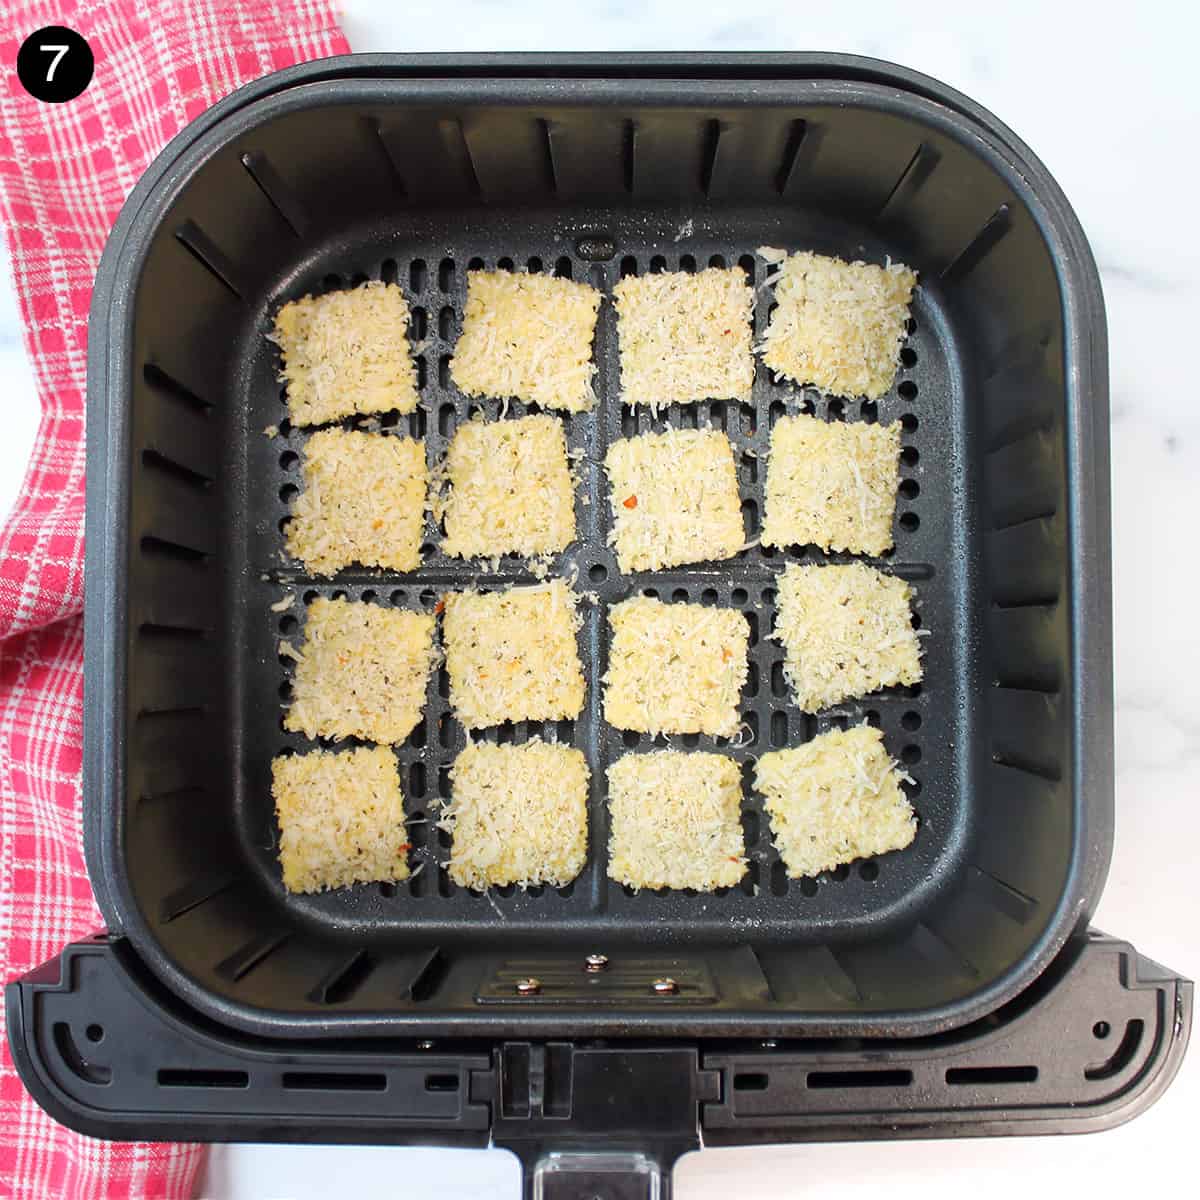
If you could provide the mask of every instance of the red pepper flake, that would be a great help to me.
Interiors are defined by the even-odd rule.
[[[628,509],[633,509],[637,507],[638,501],[636,495],[632,495],[623,500],[623,506]]]
[[[412,843],[405,843],[399,847],[397,853],[402,854],[412,849]]]
[[[446,605],[445,598],[441,597],[437,602],[434,607],[435,614],[440,615],[444,612]]]
[[[738,856],[729,856],[729,861],[736,863],[741,861]]]
[[[728,647],[724,647],[722,650],[722,660],[728,662],[732,656],[732,653]]]
[[[732,332],[731,331],[730,329],[725,329],[723,332],[724,335],[728,335]]]

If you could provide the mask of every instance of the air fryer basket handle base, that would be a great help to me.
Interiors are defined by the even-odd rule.
[[[492,1143],[512,1150],[522,1162],[528,1200],[573,1200],[600,1195],[607,1200],[665,1200],[670,1195],[672,1166],[683,1153],[700,1147],[699,1105],[720,1099],[720,1076],[701,1066],[702,1053],[697,1045],[641,1045],[508,1042],[496,1047],[490,1091],[494,1101]]]
[[[669,1200],[673,1194],[672,1172],[675,1163],[684,1151],[700,1148],[698,1137],[693,1133],[687,1144],[678,1143],[651,1151],[644,1150],[596,1149],[574,1151],[548,1150],[535,1146],[523,1146],[516,1152],[523,1169],[523,1200]]]
[[[672,1193],[672,1168],[682,1149],[697,1148],[698,1143],[693,1135],[691,1146],[673,1148],[663,1156],[642,1151],[603,1150],[549,1151],[533,1148],[530,1156],[518,1151],[523,1170],[523,1195],[526,1200],[579,1200],[583,1198],[602,1197],[606,1200],[669,1200]]]
[[[1168,1086],[1182,1062],[1192,1024],[1193,984],[1140,955],[1129,944],[1094,933],[1074,939],[1033,988],[989,1018],[953,1032],[908,1040],[644,1043],[355,1041],[308,1044],[250,1038],[197,1017],[163,992],[121,939],[101,936],[68,946],[60,956],[5,989],[13,1061],[32,1096],[58,1121],[81,1132],[103,1138],[499,1146],[513,1150],[525,1166],[526,1194],[552,1200],[585,1186],[608,1197],[667,1197],[672,1164],[698,1145],[1082,1132],[1111,1128],[1143,1112]]]

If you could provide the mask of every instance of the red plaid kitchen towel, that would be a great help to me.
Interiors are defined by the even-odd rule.
[[[84,868],[80,832],[84,474],[83,412],[88,305],[95,271],[105,239],[123,200],[151,159],[180,128],[222,96],[257,77],[300,61],[349,51],[329,0],[202,0],[161,4],[132,0],[6,0],[0,8],[0,208],[42,409],[41,426],[20,497],[0,532],[0,983],[26,972],[101,924]],[[51,1121],[26,1094],[12,1066],[0,1014],[0,1198],[183,1197],[190,1195],[202,1154],[199,1147],[105,1143],[77,1135]],[[94,81],[77,100],[46,105],[24,93],[15,69],[18,47],[27,34],[47,25],[67,25],[87,38],[96,59]]]

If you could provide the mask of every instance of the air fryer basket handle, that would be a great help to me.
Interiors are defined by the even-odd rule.
[[[514,1042],[398,1041],[383,1050],[379,1042],[269,1042],[202,1020],[157,985],[123,938],[100,937],[75,944],[4,991],[14,1065],[31,1094],[57,1121],[86,1134],[111,1139],[405,1144],[508,1148],[524,1163],[526,1195],[544,1200],[652,1200],[670,1195],[670,1171],[679,1156],[700,1145],[1075,1132],[1110,1128],[1143,1112],[1166,1090],[1182,1062],[1191,1029],[1193,985],[1119,941],[1092,933],[1075,938],[1027,993],[988,1018],[948,1034],[848,1047],[803,1039],[768,1041],[730,1037],[715,1045],[698,1041]]]

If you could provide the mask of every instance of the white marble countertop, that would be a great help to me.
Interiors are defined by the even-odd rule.
[[[1108,307],[1111,352],[1117,686],[1117,836],[1111,871],[1095,924],[1180,972],[1200,975],[1200,929],[1193,866],[1200,835],[1200,642],[1192,621],[1200,575],[1187,531],[1200,502],[1200,411],[1186,366],[1200,306],[1200,240],[1191,235],[1199,181],[1193,146],[1200,123],[1200,81],[1194,60],[1200,22],[1196,6],[1142,4],[1136,10],[1093,4],[1081,29],[1077,7],[1019,0],[997,9],[952,3],[831,5],[816,14],[790,0],[760,0],[742,10],[708,11],[694,0],[638,4],[615,0],[577,11],[542,0],[532,3],[344,0],[344,27],[355,50],[839,50],[891,59],[940,78],[990,108],[1040,154],[1077,209],[1100,263]],[[1152,1110],[1126,1127],[1088,1137],[710,1149],[682,1160],[675,1174],[679,1200],[836,1191],[841,1200],[959,1197],[967,1186],[976,1200],[1011,1200],[1014,1187],[1033,1197],[1104,1185],[1104,1194],[1135,1193],[1151,1178],[1194,1174],[1194,1115],[1200,1108],[1200,1051],[1195,1051],[1172,1088]],[[203,1194],[225,1200],[438,1193],[439,1200],[519,1196],[516,1162],[504,1153],[423,1149],[229,1146],[214,1149]],[[10,423],[0,444],[0,510],[16,492],[38,415],[5,265],[0,302],[0,382]],[[941,24],[943,32],[917,32],[914,23]]]

